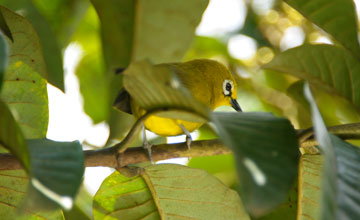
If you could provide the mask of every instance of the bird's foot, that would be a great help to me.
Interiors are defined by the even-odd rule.
[[[151,149],[153,145],[146,141],[144,141],[143,146],[143,147],[147,152],[150,162],[153,164],[154,162],[152,158],[152,156]]]
[[[185,134],[186,136],[186,142],[188,149],[189,150],[190,150],[192,139],[190,132],[182,125],[181,124],[179,125]]]

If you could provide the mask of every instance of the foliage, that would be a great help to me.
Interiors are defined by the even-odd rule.
[[[0,150],[7,159],[12,154],[25,170],[0,170],[0,217],[6,219],[79,219],[166,219],[179,218],[202,219],[256,219],[269,220],[282,218],[293,219],[359,219],[360,194],[359,179],[360,151],[356,143],[340,139],[344,137],[360,138],[360,99],[360,53],[356,12],[353,0],[315,0],[306,2],[299,0],[279,0],[265,13],[259,13],[247,0],[247,15],[244,26],[235,31],[215,36],[196,36],[195,31],[209,2],[205,0],[182,1],[148,0],[112,0],[104,1],[94,0],[16,1],[0,0]],[[75,70],[83,100],[84,110],[94,123],[106,122],[111,130],[107,145],[120,141],[121,151],[135,142],[128,143],[139,129],[143,121],[134,122],[131,117],[113,109],[112,104],[121,89],[125,88],[140,105],[153,114],[185,120],[207,122],[199,130],[199,139],[218,139],[232,151],[233,155],[192,158],[187,166],[164,164],[134,164],[126,168],[120,168],[105,179],[94,197],[80,204],[78,199],[89,198],[86,191],[80,189],[88,154],[84,154],[80,142],[59,142],[46,139],[49,116],[47,82],[64,91],[64,74],[62,53],[71,42],[81,46],[82,56]],[[225,112],[210,113],[208,108],[192,97],[189,91],[178,82],[175,75],[168,71],[154,71],[153,64],[185,61],[197,58],[217,59],[227,65],[234,74],[238,85],[238,100],[245,113]],[[241,34],[251,37],[258,45],[256,54],[250,59],[239,59],[229,50],[231,39]],[[299,27],[304,33],[304,43],[291,49],[284,46],[284,35],[289,27]],[[327,126],[342,124],[341,130],[329,129],[340,136],[329,133]],[[328,44],[319,44],[317,39],[327,39]],[[115,74],[115,69],[127,69],[121,74]],[[99,150],[90,153],[110,152]]]

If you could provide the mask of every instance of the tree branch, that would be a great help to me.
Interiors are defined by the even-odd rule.
[[[218,140],[205,140],[203,141],[196,141],[192,142],[190,151],[188,149],[186,143],[166,144],[154,145],[152,148],[152,157],[154,161],[180,157],[198,157],[215,155],[226,154],[230,154],[231,150],[226,147]],[[117,151],[118,147],[116,145],[112,147],[96,150],[88,150],[84,151],[85,163],[85,167],[97,167],[102,166],[107,167],[120,168],[127,165],[149,161],[147,154],[143,147],[128,148],[124,153],[118,154]],[[4,154],[0,154],[0,170],[13,170],[22,169],[22,167],[15,157],[10,154],[2,153]]]

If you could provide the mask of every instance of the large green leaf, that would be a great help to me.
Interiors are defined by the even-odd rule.
[[[321,182],[321,177],[323,166],[323,157],[320,155],[308,155],[306,154],[301,156],[299,170],[299,189],[298,198],[299,202],[298,213],[298,219],[300,220],[317,219],[320,213],[320,209],[319,208],[320,204]]]
[[[8,47],[3,35],[0,34],[0,92],[2,87],[4,75],[5,73],[5,69],[7,65],[8,59]]]
[[[240,200],[236,192],[228,188],[222,183],[214,177],[205,171],[172,164],[146,166],[139,176],[128,178],[123,176],[116,172],[106,179],[95,196],[94,201],[94,215],[95,219],[103,219],[106,217],[110,219],[195,219],[250,219],[242,208]]]
[[[360,219],[360,191],[359,187],[360,177],[360,150],[359,148],[348,143],[333,135],[329,134],[314,100],[311,94],[308,83],[305,86],[305,93],[307,98],[310,103],[312,111],[312,117],[314,126],[315,136],[319,144],[320,149],[324,155],[324,162],[321,197],[321,205],[320,218],[325,220],[340,219]]]
[[[360,50],[358,40],[358,31],[357,18],[356,14],[355,7],[353,0],[313,0],[309,1],[299,0],[285,0],[289,5],[293,7],[311,21],[331,35],[346,48],[353,52],[360,59]]]
[[[171,2],[164,0],[138,0],[134,1],[118,0],[105,1],[97,0],[91,0],[98,13],[101,22],[104,53],[107,64],[110,69],[118,67],[127,67],[131,61],[146,59],[150,59],[153,63],[172,62],[179,61],[184,55],[191,43],[194,35],[195,29],[199,23],[203,12],[208,4],[208,0],[200,0],[188,1],[176,0]]]
[[[278,118],[268,113],[224,113],[214,112],[211,117],[221,140],[234,152],[240,183],[239,194],[246,208],[254,217],[259,217],[269,212],[284,201],[294,183],[297,173],[299,158],[299,152],[297,140],[294,128],[288,120],[283,118]]]
[[[1,99],[8,105],[23,133],[26,138],[41,138],[46,136],[48,121],[48,105],[46,81],[29,66],[21,61],[14,62],[10,59],[10,64],[6,71],[3,88],[0,95]]]
[[[169,111],[163,112],[156,114],[164,117],[180,119],[191,121],[200,121],[204,122],[204,118],[208,118],[208,113],[209,109],[203,104],[196,100],[185,87],[183,87],[175,72],[168,66],[154,66],[146,61],[140,61],[131,64],[124,73],[124,87],[136,101],[138,105],[147,110],[171,110]],[[197,117],[188,112],[193,112],[197,114]]]
[[[23,208],[20,213],[18,207],[20,207],[23,202],[23,199],[26,194],[29,180],[25,172],[23,171],[0,171],[0,213],[1,219],[16,219],[20,220],[37,219],[62,220],[64,219],[61,210],[53,211],[38,211],[31,209]]]
[[[28,149],[24,138],[22,133],[20,129],[16,123],[10,111],[6,105],[0,99],[0,145],[6,148],[20,161],[24,168],[28,171],[30,170],[30,158]]]
[[[35,139],[27,141],[28,143],[31,159],[32,174],[31,179],[32,186],[48,198],[60,205],[66,210],[72,208],[74,198],[82,182],[82,178],[84,171],[84,159],[81,145],[78,141],[72,142],[57,142],[45,139]]]
[[[313,85],[332,91],[335,91],[339,94],[344,97],[360,109],[360,93],[358,90],[360,87],[360,64],[357,59],[352,56],[349,52],[341,48],[330,45],[303,45],[289,50],[277,55],[270,63],[264,66],[264,68],[272,69],[281,72],[287,73],[308,81]]]
[[[21,13],[31,24],[23,22],[23,25],[33,26],[39,39],[41,44],[40,49],[42,51],[44,60],[46,65],[47,77],[48,81],[60,89],[64,91],[63,67],[62,60],[62,55],[57,42],[57,39],[45,17],[41,14],[39,12],[33,4],[32,1],[24,0],[19,0],[15,1],[9,0],[0,0],[0,4],[13,10],[14,11],[21,11]],[[11,28],[10,26],[10,30],[15,33]]]

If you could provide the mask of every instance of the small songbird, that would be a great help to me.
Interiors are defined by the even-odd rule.
[[[222,64],[216,61],[208,59],[198,59],[182,63],[167,63],[155,65],[154,68],[171,68],[171,71],[175,73],[183,86],[187,88],[195,99],[209,107],[212,110],[220,106],[231,106],[237,111],[242,111],[236,99],[237,97],[237,85],[235,80],[230,71]],[[190,132],[191,132],[199,128],[204,123],[186,121],[177,119],[168,118],[152,115],[144,122],[145,128],[161,136],[174,136],[182,134],[186,134],[188,147],[190,146],[191,140]],[[136,101],[132,99],[126,91],[122,90],[116,99],[115,106],[120,110],[133,114],[137,119],[146,113],[146,111],[136,104]],[[144,147],[148,149],[150,155],[150,148],[146,142],[144,142]],[[127,105],[122,104],[124,101],[128,102]]]

